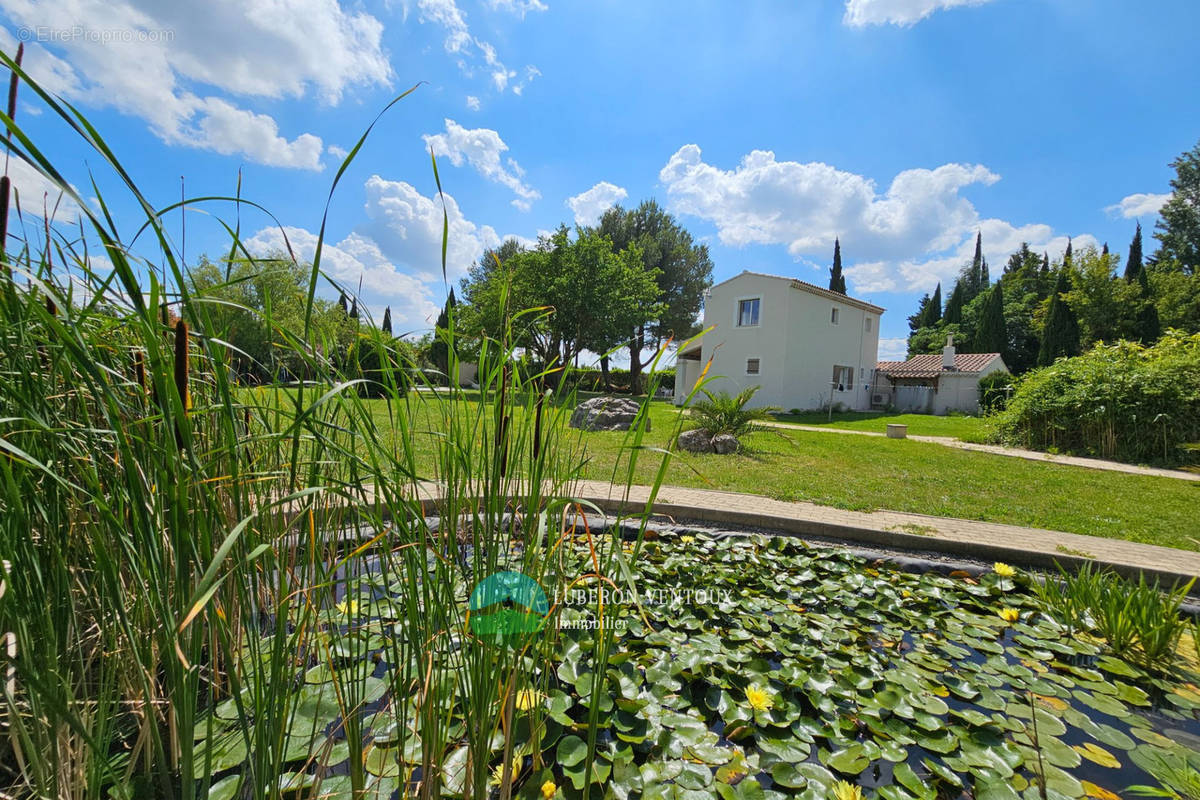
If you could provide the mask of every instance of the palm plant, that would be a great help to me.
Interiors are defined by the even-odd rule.
[[[761,424],[781,409],[771,406],[747,408],[747,405],[759,389],[760,385],[750,385],[734,395],[724,392],[713,393],[703,389],[703,393],[707,399],[694,404],[691,409],[692,418],[695,422],[694,428],[703,430],[710,436],[729,434],[739,437],[768,428]]]

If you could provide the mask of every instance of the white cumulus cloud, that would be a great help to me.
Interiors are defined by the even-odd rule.
[[[727,245],[784,245],[795,260],[828,266],[836,237],[840,237],[849,282],[859,291],[928,290],[940,280],[947,283],[973,252],[975,234],[982,231],[985,255],[996,270],[1023,241],[1056,254],[1067,240],[1045,225],[1015,225],[1000,219],[982,219],[973,204],[959,193],[968,186],[994,184],[1000,177],[981,165],[950,163],[931,169],[908,169],[897,174],[883,191],[870,178],[817,162],[779,161],[771,151],[753,150],[731,171],[704,162],[699,146],[688,144],[678,150],[659,173],[673,210],[713,222],[721,242]],[[1095,241],[1086,235],[1075,240],[1082,245]]]
[[[523,181],[524,171],[516,161],[510,157],[506,159],[502,156],[509,148],[495,130],[485,128],[467,129],[450,119],[445,119],[445,133],[423,135],[426,146],[439,158],[448,158],[453,165],[461,166],[465,161],[487,180],[503,185],[512,190],[516,197],[511,203],[522,211],[528,211],[533,201],[541,197],[540,193]]]
[[[203,3],[162,3],[155,0],[0,0],[0,12],[14,23],[36,30],[93,33],[121,30],[132,36],[62,35],[28,47],[30,62],[52,90],[93,107],[110,107],[145,120],[154,133],[168,143],[238,154],[267,165],[320,170],[321,141],[313,134],[282,135],[273,117],[238,106],[225,95],[274,99],[312,96],[324,104],[336,104],[351,87],[387,84],[392,76],[388,58],[381,45],[383,24],[365,11],[344,9],[337,0],[215,0]]]
[[[1157,215],[1162,207],[1171,197],[1170,193],[1161,194],[1141,193],[1136,193],[1127,196],[1117,203],[1106,208],[1107,212],[1114,216],[1118,215],[1126,219],[1151,215]]]
[[[396,332],[428,329],[439,312],[445,291],[441,263],[443,215],[440,198],[425,196],[409,183],[372,176],[365,182],[365,221],[340,241],[325,244],[321,261],[327,274],[352,290],[362,283],[364,301],[378,321],[386,305],[391,307]],[[444,195],[449,223],[447,258],[447,278],[452,286],[487,249],[498,246],[501,240],[493,228],[466,220],[453,196]],[[259,231],[247,241],[249,250],[259,255],[285,249],[284,233],[298,259],[312,260],[317,236],[306,229],[269,227]]]
[[[843,20],[844,24],[856,27],[889,24],[900,26],[911,26],[938,11],[957,7],[982,5],[992,0],[847,0]]]
[[[606,181],[601,181],[586,191],[566,199],[566,204],[573,212],[576,223],[580,225],[592,225],[597,222],[605,211],[627,197],[627,190]]]

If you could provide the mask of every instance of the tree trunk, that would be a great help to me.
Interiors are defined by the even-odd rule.
[[[602,355],[600,361],[603,385],[605,393],[611,393],[611,378],[609,368],[609,355]]]
[[[641,393],[641,382],[642,367],[641,356],[645,341],[645,328],[642,326],[635,329],[630,345],[630,393],[636,396]]]

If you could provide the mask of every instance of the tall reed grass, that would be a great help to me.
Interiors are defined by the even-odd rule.
[[[510,321],[538,311],[512,310],[509,326],[481,344],[480,392],[407,390],[424,379],[375,327],[362,327],[360,347],[377,351],[374,392],[387,404],[385,430],[359,393],[363,378],[337,370],[311,327],[313,301],[323,281],[320,243],[311,267],[304,330],[287,329],[266,315],[276,342],[313,380],[287,390],[238,386],[225,333],[214,322],[214,299],[189,293],[187,274],[162,220],[182,205],[258,208],[239,196],[191,199],[159,208],[140,192],[110,146],[80,112],[51,96],[5,55],[3,60],[49,114],[87,145],[141,212],[140,237],[160,252],[158,263],[144,263],[124,241],[102,193],[94,207],[81,199],[14,119],[14,103],[4,116],[10,157],[23,159],[75,201],[83,218],[73,232],[45,226],[44,239],[7,238],[0,284],[0,632],[8,635],[0,719],[0,795],[37,798],[374,797],[507,797],[550,768],[537,744],[541,712],[514,699],[547,684],[563,642],[552,626],[519,648],[489,646],[469,633],[466,596],[479,580],[502,569],[520,569],[553,596],[580,582],[620,582],[626,557],[615,539],[578,528],[572,485],[584,458],[580,437],[567,435],[563,417],[570,403],[548,402],[545,374],[525,374],[513,350]],[[629,477],[642,457],[668,458],[643,446],[645,412],[615,480]],[[601,676],[615,640],[612,625],[600,626],[585,643]],[[438,441],[432,472],[418,468],[417,445],[427,435]],[[229,262],[252,260],[234,225],[227,225]],[[414,421],[416,404],[429,404],[442,427],[424,431]],[[599,703],[593,702],[587,743],[595,750]],[[337,172],[334,188],[367,139],[368,129]],[[582,562],[567,544],[584,542]],[[355,613],[375,603],[388,612]]]

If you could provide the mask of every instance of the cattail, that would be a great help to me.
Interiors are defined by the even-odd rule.
[[[509,380],[509,367],[506,363],[501,369],[501,382],[498,411],[499,418],[495,438],[495,443],[500,474],[502,478],[506,476],[507,468],[507,443],[506,439],[509,417],[506,413],[507,392]]]
[[[181,318],[175,325],[174,356],[174,381],[176,389],[186,415],[190,408],[190,396],[188,390],[188,326]],[[177,420],[175,427],[175,435],[178,447],[182,450],[184,446],[183,433]]]
[[[541,450],[541,431],[545,393],[543,392],[537,396],[535,411],[535,420],[533,438],[533,446],[532,453],[534,464],[538,461]]]
[[[11,75],[9,89],[7,107],[7,114],[10,120],[15,119],[19,79],[17,74],[14,70]],[[14,61],[18,67],[22,64],[24,45],[20,42]]]
[[[188,327],[186,322],[181,319],[175,324],[174,357],[174,379],[176,388],[185,412],[189,411],[191,407],[191,401],[188,389],[189,358],[188,353]]]
[[[143,396],[146,391],[146,375],[144,355],[139,349],[134,355],[134,370],[136,380],[141,389]]]
[[[7,149],[6,151],[5,175],[0,178],[0,260],[6,252],[11,182],[7,174]],[[10,80],[7,109],[7,115],[10,122],[15,119],[18,86],[19,80],[17,73],[13,70]],[[20,66],[23,58],[24,46],[22,42],[18,47],[15,59],[16,66]],[[11,143],[11,130],[7,130],[6,135],[7,140]],[[4,270],[8,270],[7,264]]]

